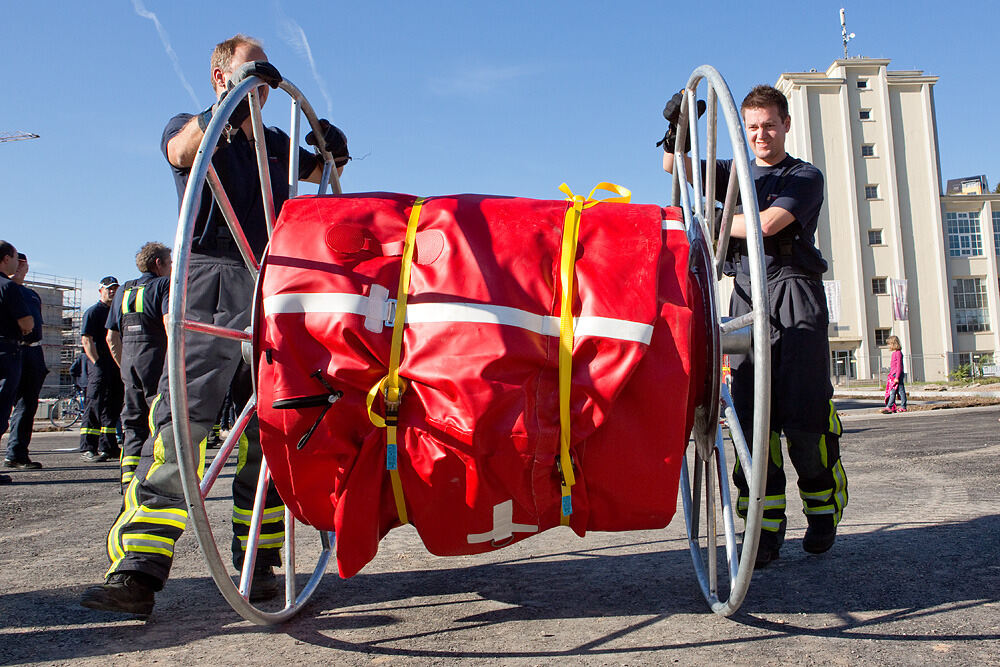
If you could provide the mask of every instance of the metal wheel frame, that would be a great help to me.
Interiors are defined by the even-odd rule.
[[[693,71],[685,87],[674,156],[672,204],[681,206],[691,248],[691,272],[703,287],[709,336],[706,401],[697,407],[693,433],[693,476],[685,456],[681,471],[681,492],[689,545],[700,587],[713,612],[727,617],[737,611],[744,600],[752,576],[761,526],[770,426],[770,367],[769,308],[759,212],[742,121],[728,85],[715,69],[704,64]],[[729,240],[737,193],[741,199],[748,229],[747,242],[751,273],[752,312],[734,319],[719,316],[719,279]],[[740,424],[727,386],[721,379],[721,354],[752,352],[754,360],[754,409],[752,426]],[[727,432],[749,481],[749,504],[741,546],[737,539],[723,432]],[[735,156],[727,187],[719,239],[713,240],[716,193],[715,172],[719,107]],[[706,169],[704,179],[700,169],[699,119],[695,108],[700,83],[706,83]],[[720,537],[718,526],[721,518],[725,554],[724,565],[728,580],[728,596],[721,597],[718,577]],[[687,135],[691,134],[691,179],[687,175],[686,156],[681,152]],[[706,534],[701,536],[703,503]]]
[[[228,198],[211,163],[211,158],[231,114],[245,97],[249,100],[262,194],[269,238],[274,228],[275,216],[258,90],[264,81],[247,73],[245,65],[233,78],[237,83],[217,110],[208,126],[191,169],[179,216],[174,248],[168,321],[168,346],[167,357],[174,438],[183,489],[191,524],[213,579],[227,602],[246,620],[263,625],[276,624],[291,618],[304,606],[318,586],[332,554],[334,539],[333,532],[319,531],[321,552],[306,584],[296,594],[295,569],[295,519],[286,507],[285,520],[284,569],[285,573],[284,606],[278,611],[265,611],[248,600],[258,545],[269,471],[265,458],[262,463],[251,519],[247,549],[238,586],[233,583],[226,561],[222,558],[208,518],[205,500],[239,439],[256,410],[256,379],[254,375],[254,393],[202,478],[198,476],[200,445],[191,438],[185,360],[185,333],[194,332],[221,337],[249,345],[254,333],[185,319],[189,266],[194,227],[204,186],[207,182],[233,236],[250,273],[257,283],[260,270]],[[323,137],[315,111],[298,88],[285,79],[278,87],[291,97],[289,187],[289,198],[296,196],[298,189],[298,154],[301,112],[317,136]],[[318,194],[324,194],[328,184],[337,195],[341,190],[332,155],[323,147],[320,152],[325,164]]]

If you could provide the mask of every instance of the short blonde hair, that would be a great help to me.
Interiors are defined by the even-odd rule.
[[[886,342],[889,349],[894,350],[901,350],[901,345],[899,340],[897,336],[893,335],[887,338]]]
[[[214,78],[212,78],[212,73],[216,67],[228,74],[230,71],[230,64],[237,48],[242,45],[247,45],[263,50],[263,46],[260,41],[244,34],[238,33],[232,37],[216,45],[213,51],[210,62],[210,79],[214,88]]]

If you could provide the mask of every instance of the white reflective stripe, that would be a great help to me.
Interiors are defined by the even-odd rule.
[[[559,317],[540,315],[513,308],[488,304],[458,303],[412,303],[407,306],[406,324],[454,322],[467,323],[494,324],[517,327],[543,335],[559,337]],[[305,313],[324,313],[355,314],[365,316],[368,322],[368,297],[346,294],[314,293],[296,293],[269,296],[264,299],[264,311],[266,315]],[[652,325],[626,320],[596,316],[581,316],[574,319],[575,337],[600,337],[649,344],[654,329]]]
[[[679,221],[663,219],[662,224],[662,229],[666,231],[686,231],[683,221]]]

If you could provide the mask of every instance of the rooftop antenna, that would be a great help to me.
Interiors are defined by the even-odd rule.
[[[846,26],[846,13],[844,8],[840,8],[840,20],[842,28],[842,37],[844,53],[844,59],[849,59],[848,50],[848,42],[856,36],[854,32],[848,34]]]

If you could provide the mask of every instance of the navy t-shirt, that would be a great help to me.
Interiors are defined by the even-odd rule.
[[[132,333],[136,333],[157,338],[165,338],[166,334],[162,319],[168,310],[169,288],[169,276],[158,277],[151,272],[144,272],[138,280],[128,282],[117,291],[105,324],[106,329],[120,332],[125,339]],[[140,312],[143,319],[143,332],[128,332],[123,322],[123,301],[128,298],[129,311],[133,313]],[[141,297],[142,302],[141,309],[137,302]]]
[[[828,267],[815,243],[819,215],[823,201],[824,179],[822,173],[810,163],[788,155],[775,166],[761,166],[752,161],[751,169],[760,211],[776,206],[788,211],[796,218],[793,222],[773,236],[764,238],[765,261],[768,274],[772,276],[784,268],[817,275],[824,273]],[[746,257],[745,242],[741,239],[732,239],[729,266],[740,273],[750,273],[740,256]],[[720,160],[717,164],[717,183],[723,184],[721,190],[723,197],[732,167],[732,160]]]
[[[31,314],[24,300],[20,286],[0,272],[0,339],[4,339],[10,342],[16,342],[22,340],[22,333],[17,321],[22,318]]]
[[[81,334],[92,338],[96,346],[98,357],[98,368],[102,370],[112,370],[117,368],[109,349],[106,339],[106,324],[110,306],[99,301],[88,309],[83,316]]]
[[[223,138],[213,156],[212,162],[255,256],[260,259],[268,239],[255,149],[252,141],[247,138],[240,128],[231,133],[230,142]],[[192,253],[233,259],[242,263],[242,259],[221,213],[215,205],[211,191],[206,183],[203,190],[200,209],[195,221]],[[265,140],[269,163],[270,178],[276,217],[288,195],[288,173],[290,138],[278,128],[265,127]],[[174,116],[166,125],[161,140],[161,150],[167,158],[167,144],[187,123],[193,116],[185,113]],[[299,163],[299,176],[303,179],[310,176],[318,161],[313,153],[300,148]],[[175,167],[171,164],[180,206],[191,169]]]
[[[33,290],[23,286],[19,286],[25,303],[34,321],[32,332],[23,337],[24,342],[30,343],[42,341],[42,328],[43,324],[41,308],[42,304],[40,296]]]

